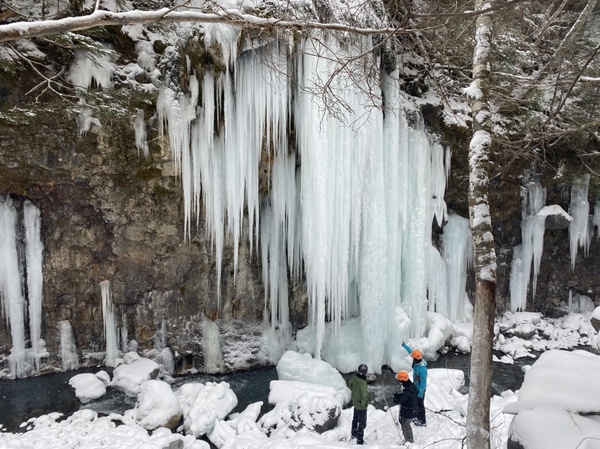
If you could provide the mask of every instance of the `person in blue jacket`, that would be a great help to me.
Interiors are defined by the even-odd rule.
[[[354,409],[351,431],[352,438],[356,438],[357,445],[364,445],[364,433],[367,423],[368,394],[366,378],[368,370],[367,364],[360,364],[356,372],[349,381],[348,385],[351,391],[352,402]]]
[[[412,350],[405,342],[401,342],[403,347],[413,358],[413,381],[418,390],[417,407],[417,415],[413,423],[418,426],[426,426],[426,416],[424,403],[427,386],[427,362],[423,357],[423,353],[419,350]]]

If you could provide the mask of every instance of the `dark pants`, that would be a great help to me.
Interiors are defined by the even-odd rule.
[[[426,425],[426,418],[424,400],[425,402],[425,393],[423,393],[423,398],[421,398],[417,397],[417,413],[416,417],[420,425],[422,425],[422,426]]]
[[[410,418],[401,418],[400,421],[402,431],[405,441],[408,442],[413,443],[414,441],[412,429],[411,425],[412,419]]]
[[[366,426],[367,422],[367,410],[357,410],[355,407],[352,424],[351,433],[352,438],[356,438],[358,444],[360,445],[364,444],[363,438],[364,436],[364,430]]]

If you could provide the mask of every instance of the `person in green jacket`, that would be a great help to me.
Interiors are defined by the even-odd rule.
[[[351,378],[348,385],[351,391],[352,399],[354,410],[351,433],[352,438],[356,438],[357,444],[362,446],[364,443],[364,430],[367,424],[367,417],[368,395],[366,378],[368,370],[367,364],[360,364],[356,372]]]

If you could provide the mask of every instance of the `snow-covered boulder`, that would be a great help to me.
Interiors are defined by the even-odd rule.
[[[148,430],[153,430],[162,427],[173,429],[178,426],[181,416],[181,411],[179,403],[169,384],[159,380],[148,380],[141,384],[138,398],[138,402],[135,409],[135,419],[138,424]]]
[[[217,421],[225,418],[237,405],[237,398],[234,392],[230,388],[229,384],[225,382],[217,383],[208,382],[205,385],[200,383],[191,383],[185,384],[176,391],[175,394],[181,407],[181,411],[184,419],[183,426],[186,433],[191,434],[198,437],[211,432],[215,426]]]
[[[335,397],[324,392],[316,392],[312,391],[303,394],[297,399],[292,408],[292,412],[290,428],[295,431],[305,428],[312,432],[316,432],[320,434],[329,430],[336,426],[341,413],[341,407]]]
[[[83,373],[74,376],[68,382],[75,390],[75,395],[82,403],[86,403],[98,398],[106,394],[106,386],[100,378],[91,373]]]
[[[292,351],[287,351],[281,358],[277,365],[278,379],[284,381],[293,381],[304,382],[317,385],[328,386],[335,390],[335,395],[339,402],[342,406],[350,401],[351,393],[344,379],[339,372],[335,368],[325,361],[313,359],[311,355],[307,353],[302,354]]]
[[[518,401],[509,405],[505,410],[506,413],[518,413],[523,410],[527,409],[557,407],[575,413],[600,413],[600,377],[596,374],[600,372],[600,356],[594,355],[586,351],[572,351],[552,350],[542,354],[526,373],[523,384],[518,395]]]
[[[594,329],[598,332],[600,332],[600,307],[596,307],[598,308],[595,308],[590,318],[590,322]]]
[[[140,387],[142,383],[148,380],[156,379],[159,373],[159,367],[157,363],[151,360],[144,358],[140,358],[128,364],[119,365],[113,372],[113,379],[110,385],[121,390],[127,395],[131,397],[137,397],[140,391]]]
[[[329,430],[335,426],[340,415],[342,406],[334,388],[305,382],[275,380],[270,383],[269,403],[274,404],[275,408],[261,417],[259,422],[263,428],[270,432],[277,428],[288,427],[296,431],[302,428],[306,428],[320,433]]]

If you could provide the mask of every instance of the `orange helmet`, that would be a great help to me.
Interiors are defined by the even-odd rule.
[[[414,359],[422,359],[423,355],[422,351],[418,350],[414,350],[412,353],[413,360]]]
[[[396,376],[396,379],[399,381],[408,381],[409,379],[409,377],[408,372],[404,371],[400,371]]]

